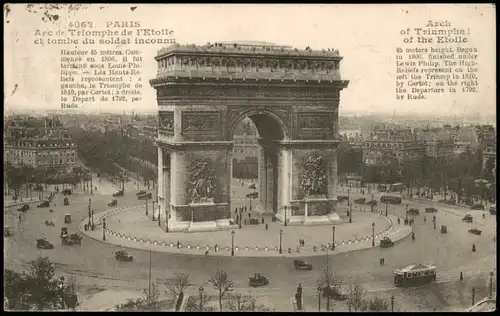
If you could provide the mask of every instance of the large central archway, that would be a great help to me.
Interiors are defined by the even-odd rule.
[[[149,82],[156,89],[159,112],[158,138],[159,204],[162,211],[167,213],[168,227],[172,230],[206,230],[232,227],[233,221],[231,186],[234,127],[247,116],[253,121],[259,133],[259,207],[262,212],[275,213],[278,220],[292,224],[327,222],[338,219],[335,212],[336,200],[335,192],[337,168],[336,151],[339,140],[337,123],[340,91],[349,83],[340,79],[340,57],[337,51],[303,51],[275,45],[265,47],[234,44],[174,46],[161,50],[156,58],[158,65],[158,75]]]

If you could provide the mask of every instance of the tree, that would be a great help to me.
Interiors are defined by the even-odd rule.
[[[240,293],[237,293],[229,298],[226,303],[226,310],[233,312],[243,312],[247,311],[248,312],[267,312],[272,310],[262,304],[258,303],[257,299],[249,295],[245,296]]]
[[[58,279],[55,278],[54,271],[54,262],[50,261],[47,257],[38,256],[37,259],[33,260],[28,263],[28,269],[20,274],[13,271],[7,270],[4,275],[5,279],[5,295],[8,300],[8,307],[13,310],[55,310],[60,309],[65,306],[67,289],[63,287],[63,283]]]
[[[337,277],[327,268],[322,271],[323,272],[318,280],[317,279],[316,285],[317,289],[323,294],[327,291],[330,292],[339,293],[340,289],[342,285],[342,279]],[[326,294],[327,302],[327,309],[329,312],[330,308],[330,295]]]
[[[368,302],[368,307],[370,311],[387,312],[389,311],[389,303],[378,296]]]
[[[222,302],[223,297],[229,292],[233,291],[234,287],[234,281],[230,280],[226,272],[218,269],[215,275],[210,278],[209,281],[212,285],[218,292],[219,296],[219,303],[220,311],[224,310],[223,309]]]
[[[159,305],[159,300],[160,292],[155,283],[152,283],[151,287],[151,291],[148,289],[143,289],[144,297],[135,299],[131,298],[127,299],[126,303],[122,304],[115,305],[115,311],[127,312],[128,311],[158,311],[160,306]]]
[[[356,311],[360,311],[366,308],[366,300],[365,302],[366,290],[360,284],[356,284],[354,285],[350,285],[349,287],[347,300],[347,304],[349,308],[349,310],[353,309],[356,313]]]
[[[166,280],[165,285],[167,288],[167,293],[171,294],[174,298],[177,298],[180,294],[184,292],[185,289],[192,285],[191,282],[189,274],[185,273],[181,273],[174,276],[173,278]]]

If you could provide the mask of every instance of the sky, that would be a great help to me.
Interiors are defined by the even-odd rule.
[[[173,29],[176,42],[182,44],[201,44],[228,41],[263,41],[292,46],[302,49],[308,46],[318,50],[330,48],[338,49],[344,58],[341,63],[342,79],[350,80],[349,87],[341,92],[340,113],[408,113],[442,115],[496,115],[496,47],[495,10],[493,5],[485,4],[424,5],[420,4],[407,5],[371,4],[353,5],[265,4],[172,4],[168,5],[146,4],[93,5],[75,10],[64,9],[47,11],[58,16],[57,21],[43,21],[44,9],[33,8],[27,11],[25,4],[10,4],[8,11],[4,8],[4,36],[5,40],[4,63],[5,109],[60,109],[60,49],[75,47],[56,45],[34,45],[35,30],[46,31],[68,30],[68,22],[91,21],[102,30],[107,21],[140,21],[142,28]],[[454,27],[471,29],[468,47],[477,47],[479,54],[479,72],[480,88],[478,93],[432,95],[426,100],[396,100],[395,85],[395,56],[397,47],[403,47],[401,29],[425,27],[429,20],[437,21],[448,20]],[[96,111],[156,111],[155,91],[146,82],[156,76],[156,63],[153,58],[163,45],[140,45],[144,62],[144,85],[142,102],[133,104],[108,103],[85,104],[85,110]],[[109,49],[118,48],[108,44]],[[96,47],[84,46],[91,49]]]

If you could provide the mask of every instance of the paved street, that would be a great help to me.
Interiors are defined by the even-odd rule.
[[[470,225],[461,221],[462,215],[470,210],[438,206],[437,223],[448,225],[448,234],[442,234],[432,226],[431,215],[422,214],[416,217],[414,227],[416,241],[406,238],[392,248],[384,249],[379,248],[343,253],[336,255],[311,257],[307,259],[314,267],[313,271],[295,271],[292,264],[293,258],[254,258],[175,255],[164,253],[152,253],[152,279],[169,277],[180,272],[190,273],[196,288],[202,284],[207,291],[213,291],[207,281],[217,268],[224,269],[235,282],[238,291],[247,292],[248,277],[255,272],[263,273],[272,281],[269,286],[252,290],[253,294],[260,297],[272,297],[272,302],[281,302],[274,307],[278,310],[287,310],[284,303],[293,294],[298,283],[304,287],[304,296],[313,300],[317,299],[315,285],[322,268],[328,263],[331,269],[348,284],[361,282],[371,291],[393,290],[392,281],[392,270],[412,263],[432,263],[438,266],[438,280],[448,282],[457,280],[460,271],[464,272],[466,283],[478,282],[487,286],[487,273],[496,266],[496,245],[493,241],[496,229],[495,216],[487,214],[483,220],[479,212],[472,212],[475,222]],[[18,221],[16,208],[8,207],[5,217],[7,224],[14,228],[14,236],[4,239],[5,266],[19,269],[19,265],[35,258],[38,253],[47,255],[57,263],[57,273],[76,275],[82,291],[95,287],[138,292],[147,287],[149,256],[147,251],[130,249],[129,253],[135,257],[133,262],[117,262],[113,254],[119,247],[85,237],[81,246],[64,246],[60,244],[59,235],[65,213],[71,213],[73,222],[67,226],[70,233],[77,231],[79,223],[88,216],[88,196],[77,191],[70,199],[71,206],[63,206],[61,195],[57,195],[53,214],[46,209],[32,208]],[[92,195],[92,207],[98,212],[104,211],[111,196],[102,194],[105,190],[96,178],[98,189],[97,194]],[[46,236],[56,246],[51,250],[40,250],[35,247],[35,238]],[[118,198],[119,206],[138,204],[134,191],[126,191],[125,196]],[[403,297],[412,297],[416,295],[431,295],[422,287],[413,291],[396,290]],[[389,208],[389,213],[405,217],[404,205]],[[463,304],[454,300],[444,300],[437,305],[438,310],[452,304]],[[484,230],[481,236],[472,235],[466,231],[473,226]],[[420,207],[422,213],[424,206],[415,201],[408,202],[410,207]],[[57,226],[49,227],[44,225],[44,220],[52,220]],[[400,310],[411,311],[417,305],[402,306]],[[378,260],[385,257],[386,265],[380,268]],[[473,242],[477,248],[477,253],[470,252]],[[423,216],[427,216],[427,223],[423,222]],[[435,297],[440,296],[438,287]],[[101,303],[99,309],[105,308]]]

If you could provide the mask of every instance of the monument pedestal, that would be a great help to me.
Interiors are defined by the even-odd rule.
[[[169,221],[169,231],[175,232],[180,231],[190,232],[205,231],[215,231],[229,229],[233,229],[237,226],[233,224],[229,218],[228,207],[228,203],[214,203],[212,200],[208,201],[186,205],[175,206],[173,208],[176,213],[176,217],[177,221]]]

